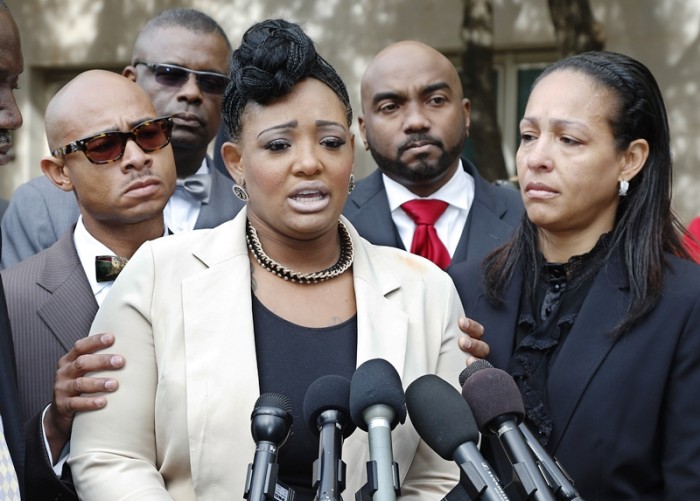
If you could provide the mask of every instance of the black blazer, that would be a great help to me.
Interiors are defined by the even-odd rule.
[[[474,199],[463,231],[452,259],[452,264],[468,260],[480,260],[492,250],[505,242],[519,222],[524,210],[521,197],[517,190],[491,184],[480,175],[474,165],[466,159],[461,159],[465,169],[474,179],[475,183]],[[358,181],[355,189],[350,195],[344,208],[343,213],[363,237],[376,245],[382,245],[405,249],[392,219],[385,188],[380,170],[376,170],[366,177]]]
[[[611,258],[597,274],[575,322],[551,368],[548,380],[548,395],[554,427],[548,447],[570,473],[581,496],[587,500],[694,499],[700,492],[700,360],[700,265],[668,256],[670,265],[664,272],[664,292],[653,311],[628,333],[617,340],[608,335],[621,319],[629,303],[629,287],[620,258]],[[490,345],[489,361],[496,367],[506,369],[513,352],[520,294],[523,278],[519,271],[505,288],[505,306],[497,309],[487,302],[482,289],[479,264],[461,264],[448,270],[456,285],[467,315],[485,326],[484,340]],[[496,468],[503,465],[504,456],[496,440],[484,440],[483,453]],[[509,468],[498,475],[505,481],[513,476]]]

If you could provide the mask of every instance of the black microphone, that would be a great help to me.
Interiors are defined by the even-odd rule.
[[[518,426],[524,417],[525,413],[521,394],[513,378],[504,371],[492,367],[477,370],[467,377],[462,388],[462,395],[471,408],[480,431],[487,435],[496,435],[510,462],[523,498],[539,501],[555,501],[554,496],[536,462]]]
[[[534,436],[525,423],[521,422],[518,426],[529,448],[534,455],[538,466],[548,485],[558,500],[563,501],[583,501],[575,487],[572,479],[557,459],[549,454]],[[459,377],[460,385],[463,386],[468,377],[479,370],[494,367],[487,361],[482,359],[478,359],[461,372]],[[520,394],[514,395],[512,385],[517,386],[514,381],[506,384],[511,387],[512,398],[516,399],[520,403],[516,404],[519,411],[522,406],[524,415],[524,408],[522,404],[522,398]]]
[[[405,421],[407,411],[404,391],[397,371],[390,363],[383,359],[373,359],[365,362],[358,367],[352,377],[350,391],[350,409],[352,419],[359,428],[368,433],[370,460],[367,465],[368,482],[356,494],[356,500],[395,501],[400,494],[400,484],[398,466],[393,457],[391,432],[397,425]]]
[[[313,463],[313,487],[317,493],[315,499],[319,501],[338,501],[342,500],[340,495],[345,488],[346,472],[346,466],[342,459],[342,448],[343,440],[349,436],[356,428],[350,417],[349,403],[350,387],[350,379],[337,375],[327,375],[319,378],[310,385],[306,392],[303,407],[305,419],[313,433],[319,436],[319,458]]]
[[[434,374],[426,374],[413,381],[406,390],[406,400],[412,423],[423,440],[438,454],[445,460],[453,460],[459,465],[461,474],[460,483],[471,500],[500,501],[509,499],[505,493],[497,476],[476,446],[479,438],[479,433],[471,411],[459,392],[447,382]],[[451,494],[445,499],[452,499]]]
[[[256,402],[251,417],[251,431],[256,447],[253,463],[249,465],[243,498],[252,501],[274,500],[293,501],[294,492],[277,482],[278,467],[277,462],[278,450],[285,442],[290,434],[292,423],[292,407],[287,397],[274,393],[265,393],[260,396]]]

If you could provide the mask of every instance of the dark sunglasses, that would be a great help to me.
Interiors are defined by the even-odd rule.
[[[213,72],[192,70],[188,68],[170,64],[153,64],[142,62],[135,62],[133,66],[143,65],[154,72],[156,82],[162,85],[173,87],[179,87],[185,84],[191,74],[195,75],[199,88],[204,92],[214,94],[223,94],[229,82],[229,78],[225,75]]]
[[[117,161],[123,156],[127,143],[131,138],[146,153],[162,149],[170,143],[173,122],[172,117],[162,117],[144,121],[134,127],[129,131],[108,131],[74,141],[63,147],[55,149],[50,153],[55,157],[60,158],[73,152],[82,151],[90,162],[94,164],[104,164]]]

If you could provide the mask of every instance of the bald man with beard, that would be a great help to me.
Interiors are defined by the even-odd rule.
[[[105,354],[82,357],[83,363],[75,362],[83,355],[111,343],[113,337],[110,333],[86,337],[98,308],[113,283],[118,270],[103,277],[101,272],[105,265],[123,263],[115,257],[129,259],[143,242],[165,236],[163,209],[175,189],[176,171],[170,140],[172,117],[160,117],[144,89],[120,74],[92,69],[75,77],[54,96],[46,110],[45,127],[51,155],[42,159],[41,166],[45,175],[61,190],[74,193],[80,210],[78,222],[50,248],[2,272],[19,376],[20,401],[29,436],[26,451],[54,466],[56,475],[28,481],[27,488],[31,498],[44,499],[56,488],[75,413],[98,409],[106,406],[106,397],[94,393],[115,391],[117,379],[85,377],[88,372],[119,368],[125,363],[121,356]],[[45,448],[42,436],[46,438],[49,448]]]
[[[357,183],[344,208],[344,214],[365,238],[374,244],[411,250],[416,226],[403,204],[415,200],[435,200],[447,207],[433,225],[449,256],[440,265],[444,268],[454,262],[480,259],[506,240],[521,217],[523,208],[519,193],[515,190],[491,184],[482,177],[472,163],[461,156],[470,128],[470,101],[464,98],[460,78],[453,64],[441,53],[421,42],[403,41],[391,45],[379,52],[364,73],[361,83],[361,115],[358,120],[365,149],[369,150],[379,168]]]

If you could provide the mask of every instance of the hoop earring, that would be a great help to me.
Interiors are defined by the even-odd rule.
[[[355,181],[354,174],[350,174],[348,190],[348,194],[351,194],[355,188]]]
[[[623,197],[627,195],[629,187],[629,182],[625,180],[621,180],[620,182],[619,180],[619,185],[618,196]]]
[[[240,199],[240,200],[245,202],[248,201],[249,197],[244,185],[241,185],[235,184],[232,186],[232,190],[235,196]]]

